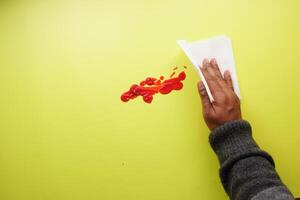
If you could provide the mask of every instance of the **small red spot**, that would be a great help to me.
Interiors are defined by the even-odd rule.
[[[170,76],[171,79],[175,74],[175,72],[172,72],[172,74]]]
[[[160,79],[156,81],[155,84],[156,85],[160,85],[161,84],[161,80]]]
[[[146,85],[146,81],[141,81],[140,84],[140,86],[142,86]]]
[[[156,78],[148,77],[148,79],[147,77],[145,81],[147,85],[153,85],[156,80]]]

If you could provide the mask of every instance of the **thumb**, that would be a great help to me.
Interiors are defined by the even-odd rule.
[[[203,111],[206,111],[204,110],[208,111],[211,107],[212,106],[210,101],[205,87],[202,81],[201,80],[198,84],[198,91],[201,99]]]

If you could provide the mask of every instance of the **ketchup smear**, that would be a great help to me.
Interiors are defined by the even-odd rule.
[[[184,87],[182,81],[185,80],[186,76],[185,72],[183,71],[180,72],[177,77],[174,77],[178,68],[179,67],[174,67],[173,70],[172,74],[170,75],[169,79],[164,80],[164,76],[160,76],[160,78],[157,78],[149,77],[144,80],[141,81],[139,85],[137,84],[133,84],[128,91],[124,92],[120,97],[123,102],[127,102],[131,99],[134,99],[139,96],[143,97],[144,102],[149,103],[149,104],[153,101],[153,96],[158,93],[163,94],[163,95],[168,94],[174,90],[180,90]],[[186,66],[183,66],[184,69],[186,69]]]

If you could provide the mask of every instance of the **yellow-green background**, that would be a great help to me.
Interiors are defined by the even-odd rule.
[[[218,177],[218,162],[208,143],[208,130],[201,116],[201,108],[196,86],[198,76],[176,43],[177,39],[197,40],[221,34],[225,34],[232,38],[242,98],[243,117],[251,122],[257,142],[275,158],[277,170],[294,195],[300,195],[300,122],[299,118],[300,108],[300,63],[300,23],[300,0],[242,0],[238,1],[194,0],[177,1],[145,0],[116,1],[112,0],[88,0],[76,1],[61,0],[27,1],[7,0],[0,3],[0,200],[170,200],[227,199]],[[183,91],[164,96],[157,95],[150,106],[139,99],[126,103],[120,101],[119,97],[133,82],[137,82],[149,75],[156,76],[170,74],[173,65],[189,65]]]

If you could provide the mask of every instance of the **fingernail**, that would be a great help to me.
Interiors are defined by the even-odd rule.
[[[209,64],[209,60],[205,58],[203,61],[202,68],[205,69],[206,69],[206,68]]]
[[[211,61],[212,64],[217,64],[217,62],[215,58],[212,58]]]
[[[203,81],[200,81],[200,88],[203,89],[205,87]]]
[[[200,68],[200,69],[204,69],[205,68],[205,64],[206,66],[209,62],[209,60],[205,58],[204,60],[203,58],[202,64],[199,64]]]
[[[224,76],[229,77],[230,75],[230,73],[227,69],[224,73]]]
[[[199,86],[199,88],[200,94],[205,95],[206,89],[205,91],[205,87],[202,81],[200,81]]]

